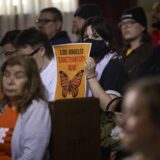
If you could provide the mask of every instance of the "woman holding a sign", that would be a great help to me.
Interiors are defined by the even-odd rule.
[[[97,97],[100,101],[100,105],[103,110],[106,110],[106,107],[115,99],[122,96],[122,92],[123,86],[127,83],[128,79],[128,77],[127,73],[124,68],[117,54],[114,50],[112,44],[112,33],[110,28],[106,23],[104,19],[99,17],[95,17],[87,20],[84,25],[82,29],[81,36],[83,42],[91,43],[92,45],[91,49],[90,56],[86,61],[86,65],[85,65],[87,76],[87,80],[89,87],[89,89],[88,96],[92,96]],[[116,106],[117,102],[114,102],[110,105],[109,110],[114,111]]]

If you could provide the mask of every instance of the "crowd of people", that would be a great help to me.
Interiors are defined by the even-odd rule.
[[[159,151],[160,145],[160,100],[159,102],[160,94],[160,1],[157,0],[153,6],[152,17],[152,32],[148,31],[146,14],[142,7],[135,7],[125,10],[122,13],[117,27],[120,31],[124,42],[124,46],[120,48],[116,48],[111,27],[102,16],[100,9],[96,4],[83,4],[75,11],[72,29],[72,32],[77,35],[77,43],[85,42],[92,44],[89,58],[85,62],[86,79],[88,89],[85,97],[95,97],[99,99],[101,111],[114,113],[118,110],[120,114],[118,125],[113,130],[118,132],[117,136],[122,143],[118,144],[116,152],[118,153],[113,159],[121,160],[129,155],[131,160],[160,160],[160,155]],[[23,30],[15,30],[9,31],[5,34],[0,43],[1,48],[0,59],[0,155],[0,160],[43,160],[47,152],[51,134],[51,116],[47,102],[54,101],[57,77],[56,66],[52,45],[72,43],[67,31],[62,30],[63,22],[62,12],[53,6],[40,11],[39,17],[35,21],[36,25],[35,28],[27,28]],[[108,154],[103,153],[102,159],[112,158],[112,153]],[[121,98],[123,103],[119,103]]]

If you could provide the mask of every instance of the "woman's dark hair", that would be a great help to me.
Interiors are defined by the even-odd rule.
[[[35,48],[35,47],[39,46],[38,47],[42,46],[44,47],[46,51],[45,52],[46,56],[50,59],[54,56],[52,47],[47,36],[44,32],[41,31],[36,29],[37,28],[31,27],[33,28],[29,28],[24,30],[16,37],[15,42],[15,47],[18,48],[25,47],[26,45],[30,45],[30,46]]]
[[[152,38],[150,34],[148,33],[146,29],[145,29],[142,34],[142,37],[141,42],[144,43],[152,43]]]
[[[37,65],[35,61],[32,57],[21,55],[17,56],[13,56],[6,60],[4,64],[3,64],[1,68],[0,87],[1,103],[9,103],[7,96],[4,94],[3,89],[3,79],[4,73],[7,67],[9,66],[13,66],[18,65],[24,68],[26,75],[28,79],[23,89],[23,91],[21,95],[17,97],[16,98],[16,107],[17,111],[21,113],[25,111],[27,111],[26,110],[32,102],[32,100],[40,100],[38,99],[46,100],[45,94],[45,90],[40,77],[39,71]]]
[[[155,122],[156,126],[158,124],[160,128],[160,77],[149,77],[147,78],[143,78],[145,79],[138,80],[129,84],[127,88],[126,93],[130,91],[135,90],[139,92],[140,94],[144,96],[148,105],[145,107],[148,107],[151,118],[154,124]]]
[[[92,26],[91,27],[93,31],[95,30],[104,40],[109,42],[108,49],[109,47],[109,51],[114,49],[113,46],[112,31],[109,25],[107,24],[105,19],[101,17],[94,17],[87,19],[84,24],[81,30],[81,41],[83,41],[86,30],[88,26]]]

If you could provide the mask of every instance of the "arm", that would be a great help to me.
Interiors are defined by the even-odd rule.
[[[91,90],[94,96],[95,97],[99,99],[100,101],[100,106],[102,110],[106,110],[106,107],[111,100],[117,97],[117,96],[109,94],[106,93],[100,85],[96,78],[91,78],[93,79],[89,79],[88,82]],[[114,109],[117,103],[115,103],[111,105],[110,108],[111,110],[115,110]]]
[[[87,78],[89,86],[94,97],[98,98],[100,101],[100,106],[103,111],[104,109],[105,111],[106,107],[110,101],[116,97],[115,95],[107,94],[104,90],[99,83],[96,78],[95,69],[96,65],[94,59],[90,57],[86,60],[86,62],[85,66],[86,70]]]
[[[100,107],[104,110],[106,110],[106,107],[114,98],[119,97],[121,96],[122,90],[125,84],[127,84],[128,80],[128,75],[122,63],[119,59],[115,59],[111,60],[107,66],[104,70],[100,79],[100,81],[97,81],[96,77],[94,77],[95,74],[95,67],[96,65],[93,59],[92,58],[88,58],[86,62],[86,70],[89,86],[92,92],[93,96],[99,98],[100,102]],[[119,101],[117,100],[110,104],[109,109],[110,111],[114,111],[116,106]],[[89,77],[93,77],[94,78],[91,78]]]
[[[22,147],[22,151],[21,156],[17,159],[15,160],[42,160],[46,150],[49,143],[50,138],[51,126],[51,120],[48,105],[42,101],[34,101],[37,103],[33,103],[30,107],[32,107],[33,108],[28,108],[29,112],[25,120],[26,120],[26,122],[22,132],[23,134],[23,141],[20,142]]]

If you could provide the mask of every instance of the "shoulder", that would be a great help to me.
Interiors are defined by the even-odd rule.
[[[114,57],[116,58],[111,59],[108,65],[108,67],[107,65],[105,69],[108,70],[112,70],[112,73],[114,71],[119,72],[120,71],[124,71],[125,70],[124,67],[122,60],[118,57]]]
[[[151,64],[160,64],[160,45],[158,46],[156,46],[153,50],[152,54],[150,56],[147,60],[151,62],[153,63]]]
[[[50,41],[52,45],[56,45],[60,44],[71,43],[71,41],[69,37],[67,32],[65,31],[61,31],[59,32],[53,37],[52,37]]]
[[[49,80],[55,79],[54,78],[53,74],[54,76],[56,73],[56,61],[54,57],[53,57],[48,65],[45,69],[41,71],[40,75],[44,84],[46,84],[48,81]]]
[[[33,100],[31,104],[29,106],[25,113],[24,112],[25,115],[33,113],[38,112],[38,113],[47,111],[48,109],[49,111],[48,103],[40,99],[38,100]]]
[[[25,124],[28,124],[26,123],[31,124],[31,122],[33,126],[33,122],[36,123],[43,123],[40,121],[44,120],[42,121],[48,121],[50,118],[50,111],[48,105],[48,103],[42,100],[34,100],[33,99],[32,104],[30,104],[27,110],[23,113],[22,113],[20,118],[19,121],[23,121],[22,122],[25,127]]]
[[[114,54],[116,55],[112,57],[109,62],[107,66],[106,64],[106,67],[105,67],[103,72],[102,75],[109,75],[107,76],[111,75],[111,78],[113,75],[113,77],[117,75],[117,74],[119,75],[124,73],[126,76],[127,72],[124,66],[123,62],[122,57],[117,54]]]
[[[120,56],[125,57],[126,57],[126,53],[128,49],[128,48],[129,47],[125,46],[121,48],[117,51]]]
[[[41,99],[37,100],[33,100],[31,105],[37,107],[44,107],[48,105],[49,104],[45,101]]]
[[[120,94],[122,91],[122,89],[124,85],[128,82],[128,75],[126,69],[124,67],[122,62],[118,58],[118,57],[114,58],[113,58],[105,68],[103,72],[101,77],[100,82],[101,85],[104,90],[111,90],[118,91]]]
[[[48,107],[48,103],[45,101],[41,99],[37,100],[33,100],[31,105],[29,106],[32,108],[38,109],[43,108],[44,108]]]
[[[143,55],[147,57],[149,54],[150,56],[153,50],[153,46],[152,43],[144,43],[136,49],[133,51],[136,53],[138,53],[138,55]]]

